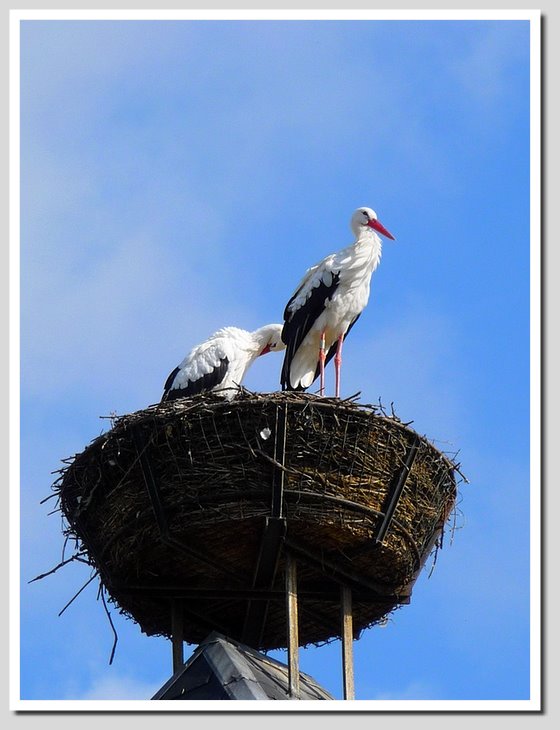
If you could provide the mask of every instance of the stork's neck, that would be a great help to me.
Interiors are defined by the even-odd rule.
[[[255,358],[260,355],[263,349],[270,341],[275,331],[275,327],[270,325],[266,325],[256,330],[251,333],[252,345],[251,349],[254,354],[253,357]]]
[[[270,338],[272,333],[272,328],[269,324],[252,331],[252,337],[259,347],[262,345],[264,347]]]
[[[373,261],[373,267],[376,267],[380,260],[382,252],[382,242],[380,237],[370,227],[362,226],[359,231],[354,246],[357,253],[365,255]]]

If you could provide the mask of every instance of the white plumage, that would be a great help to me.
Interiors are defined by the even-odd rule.
[[[335,253],[331,254],[315,265],[309,268],[285,308],[282,338],[286,345],[281,377],[282,390],[305,390],[310,387],[317,377],[321,377],[320,394],[324,393],[324,366],[335,356],[336,396],[339,397],[342,342],[368,303],[371,277],[381,258],[382,244],[376,231],[389,238],[394,239],[393,235],[378,221],[376,213],[369,207],[360,207],[353,213],[350,224],[356,239],[353,244]]]
[[[204,392],[212,391],[229,400],[233,399],[249,368],[256,358],[269,352],[283,350],[285,346],[281,339],[282,324],[268,324],[252,332],[235,327],[224,327],[216,332],[204,342],[194,347],[178,366],[169,375],[165,384],[162,401],[167,401]]]

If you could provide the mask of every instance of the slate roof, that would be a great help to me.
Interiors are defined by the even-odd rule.
[[[234,641],[214,631],[199,645],[185,665],[174,674],[152,698],[154,700],[289,700],[288,689],[288,666],[281,663],[249,647]],[[308,675],[300,673],[300,700],[330,700],[335,699]]]

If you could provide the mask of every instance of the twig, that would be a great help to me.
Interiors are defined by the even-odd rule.
[[[116,650],[118,639],[118,635],[115,628],[109,611],[106,603],[104,593],[103,586],[104,585],[100,584],[100,589],[101,599],[114,636],[114,640],[110,657],[109,661],[109,665],[111,665],[113,661]]]
[[[58,569],[69,563],[73,561],[77,561],[82,562],[89,565],[89,562],[78,556],[75,555],[70,558],[62,561],[56,567],[51,570],[47,572],[37,576],[28,582],[29,584],[36,581],[44,578],[50,575],[55,573]]]
[[[96,578],[98,574],[96,572],[82,587],[74,596],[64,607],[59,613],[58,616],[60,617],[64,612],[74,601],[89,584]]]

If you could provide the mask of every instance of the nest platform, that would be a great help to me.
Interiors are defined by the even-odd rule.
[[[112,427],[69,461],[54,486],[67,524],[66,535],[76,540],[83,558],[96,569],[111,601],[146,634],[173,637],[173,617],[179,613],[184,641],[198,645],[213,630],[262,650],[287,647],[284,570],[289,557],[297,562],[299,645],[323,643],[340,636],[340,586],[352,589],[353,635],[382,620],[393,610],[410,601],[413,585],[441,535],[457,498],[456,464],[408,426],[374,406],[298,393],[255,394],[243,391],[232,403],[208,394],[157,405],[113,420]]]

